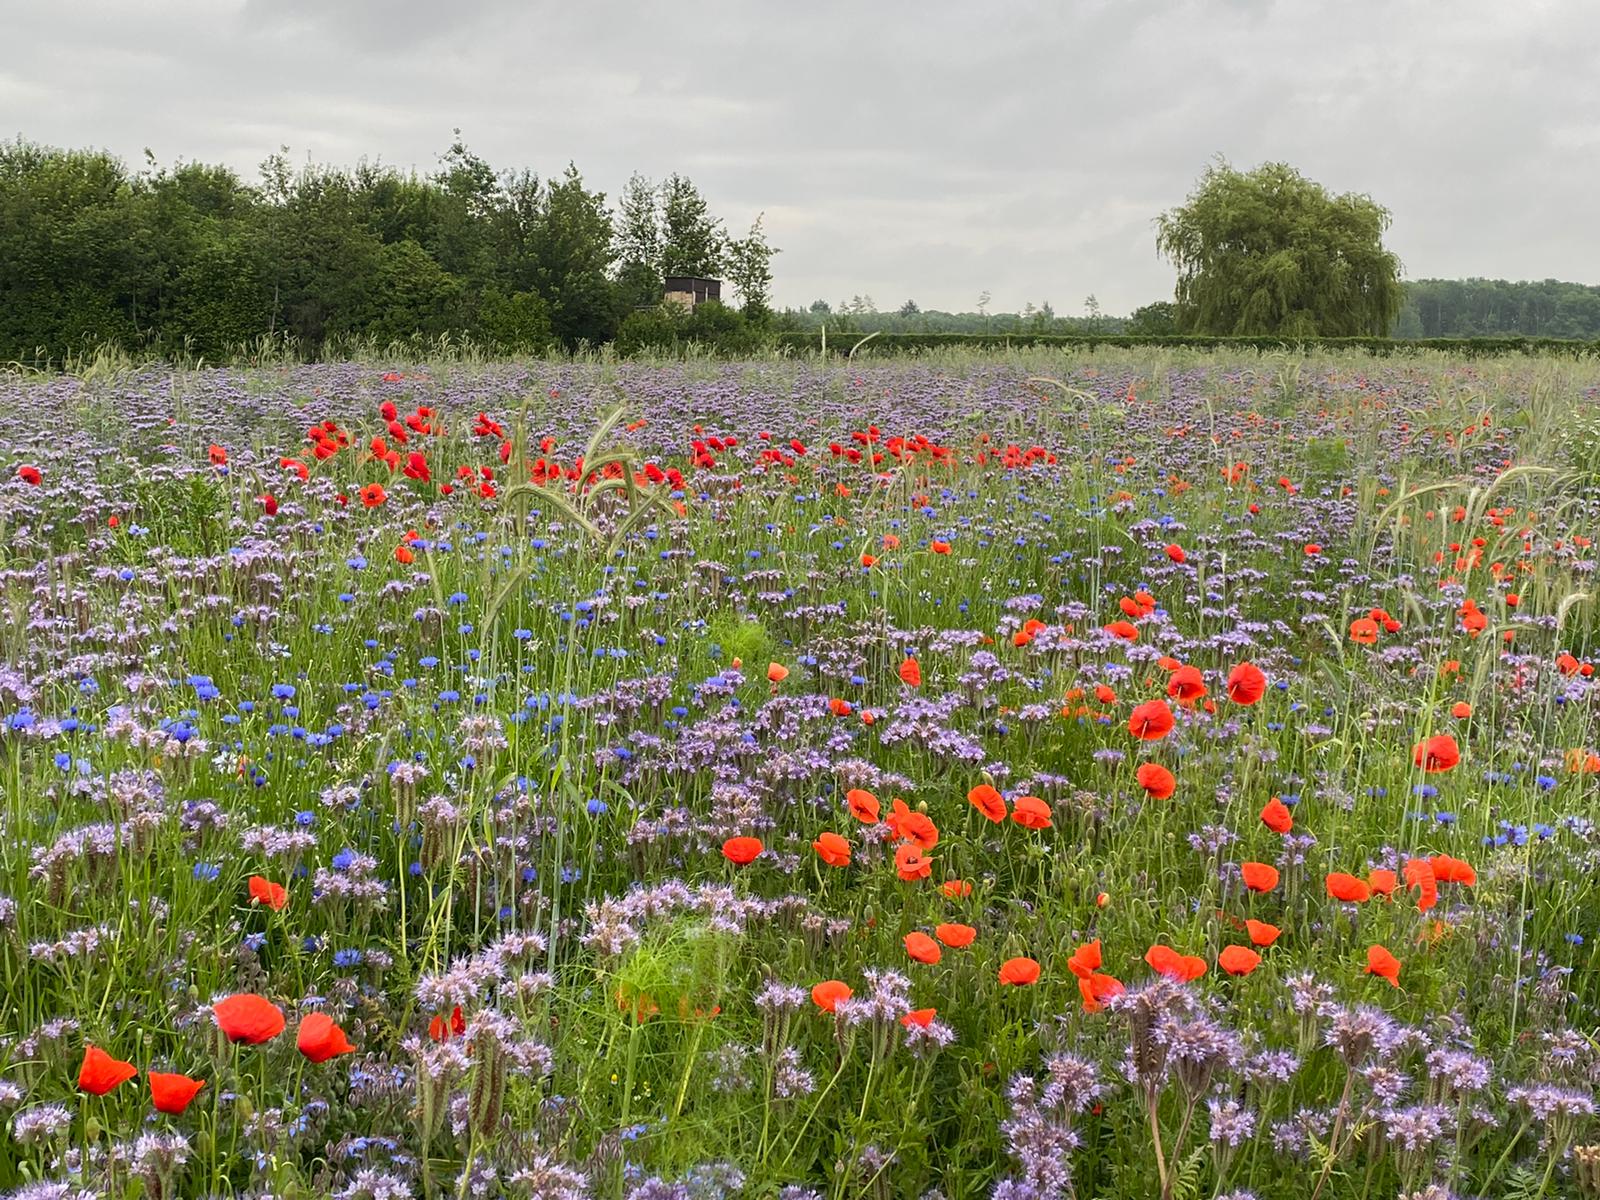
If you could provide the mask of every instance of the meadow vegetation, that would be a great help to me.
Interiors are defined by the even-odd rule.
[[[108,353],[68,373],[0,377],[0,638],[0,1193],[21,1197],[729,1197],[1329,1200],[1600,1195],[1596,682],[1600,368],[1592,360],[1126,350],[871,357],[849,359],[287,362],[224,369],[137,365]]]

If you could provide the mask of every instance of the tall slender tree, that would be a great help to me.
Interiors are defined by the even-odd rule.
[[[762,319],[770,312],[770,294],[772,281],[771,258],[781,251],[768,243],[763,228],[763,214],[758,216],[745,237],[729,242],[726,255],[726,268],[729,278],[740,297],[746,317]]]
[[[675,172],[661,185],[663,227],[662,272],[664,276],[719,277],[724,267],[727,238],[721,221],[710,214],[706,201],[693,182]]]
[[[614,259],[612,220],[603,193],[588,191],[577,168],[570,164],[561,177],[546,184],[544,199],[532,240],[541,297],[549,304],[551,324],[555,335],[569,346],[583,340],[595,345],[608,339],[615,327],[615,308],[609,273]]]
[[[634,174],[628,181],[619,198],[615,223],[618,299],[624,310],[658,304],[662,298],[664,237],[660,192],[653,183],[642,175]]]

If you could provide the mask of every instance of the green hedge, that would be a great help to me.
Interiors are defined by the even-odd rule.
[[[1406,339],[1367,337],[1304,339],[1276,336],[1120,335],[981,334],[975,333],[882,333],[872,337],[862,350],[877,353],[910,353],[948,347],[1093,349],[1097,347],[1185,347],[1197,349],[1306,350],[1360,349],[1379,356],[1430,350],[1467,358],[1511,354],[1543,354],[1574,357],[1600,356],[1600,342],[1524,337],[1497,337]],[[778,336],[779,345],[792,351],[816,353],[823,348],[823,335],[816,333],[785,333]],[[831,332],[825,337],[828,354],[848,354],[867,334]]]

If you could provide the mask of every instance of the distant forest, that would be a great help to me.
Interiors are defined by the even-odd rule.
[[[1600,339],[1600,287],[1552,280],[1517,282],[1473,278],[1461,280],[1428,279],[1404,282],[1405,300],[1391,334],[1398,338],[1518,336],[1590,340]],[[837,303],[818,300],[804,310],[786,309],[778,317],[785,329],[810,330],[823,326],[843,332],[1068,334],[1083,333],[1161,335],[1175,333],[1172,303],[1164,301],[1143,306],[1128,317],[1102,315],[1093,295],[1085,302],[1081,315],[1060,315],[1046,302],[1026,306],[1022,312],[971,311],[955,313],[924,309],[911,300],[890,311],[878,311],[871,297],[856,296]]]
[[[881,312],[868,295],[774,312],[770,306],[773,255],[758,218],[742,237],[730,234],[691,180],[676,174],[656,183],[635,175],[612,201],[571,166],[554,176],[494,169],[457,139],[428,175],[365,162],[353,167],[292,166],[282,152],[266,159],[254,184],[224,167],[198,163],[130,168],[111,154],[0,141],[0,363],[54,361],[108,344],[139,354],[225,359],[272,349],[303,356],[346,354],[355,346],[437,345],[440,339],[468,340],[494,352],[527,352],[613,343],[621,354],[697,343],[734,355],[770,346],[776,333],[807,331],[1167,335],[1175,331],[1171,301],[1153,302],[1126,316],[1107,315],[1092,294],[1067,315],[1043,301],[1016,312],[992,312],[987,292],[965,313],[925,310],[912,299]],[[1405,338],[1510,335],[1600,339],[1600,287],[1553,281],[1518,282],[1470,279],[1410,281],[1393,334]],[[688,311],[662,303],[666,276],[721,278],[723,300]]]
[[[1463,280],[1426,279],[1403,283],[1407,297],[1393,332],[1396,337],[1457,337],[1511,335],[1590,340],[1600,338],[1600,287],[1553,280],[1518,282],[1471,278]]]

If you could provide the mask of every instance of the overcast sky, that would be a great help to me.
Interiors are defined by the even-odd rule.
[[[362,157],[429,172],[459,125],[469,146],[494,164],[554,172],[570,160],[611,196],[632,172],[689,174],[736,233],[764,210],[782,305],[868,294],[885,310],[913,297],[923,306],[969,311],[987,289],[998,312],[1049,299],[1060,314],[1078,313],[1091,292],[1109,314],[1170,296],[1172,271],[1154,255],[1152,217],[1182,200],[1214,153],[1241,167],[1282,158],[1333,190],[1368,192],[1394,212],[1390,241],[1411,276],[1553,277],[1600,284],[1600,3],[1595,0],[917,0],[666,2],[659,0],[0,0],[0,131],[54,144],[105,147],[133,162],[147,146],[162,160],[222,161],[254,181],[260,160],[283,143],[297,160],[351,164]]]

